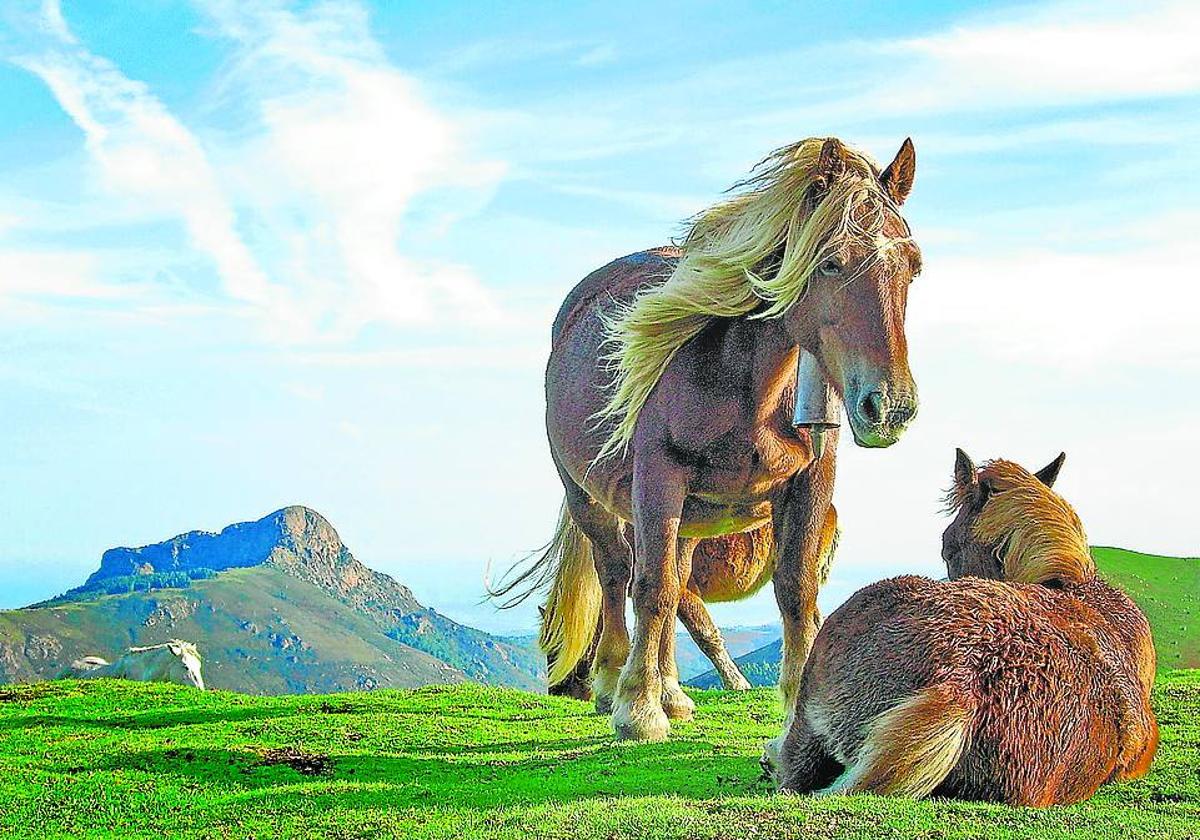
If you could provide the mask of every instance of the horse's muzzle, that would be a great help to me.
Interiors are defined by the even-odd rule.
[[[853,408],[848,411],[851,427],[855,441],[860,446],[874,448],[889,447],[897,441],[916,415],[918,404],[915,394],[911,392],[892,393],[885,387],[879,387],[858,395],[852,404]]]

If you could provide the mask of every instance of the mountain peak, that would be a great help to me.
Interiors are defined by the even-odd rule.
[[[268,564],[279,568],[292,576],[315,584],[347,601],[383,605],[403,613],[423,609],[409,590],[388,576],[372,571],[356,560],[329,521],[317,511],[303,505],[292,505],[278,510],[258,520],[233,524],[218,532],[190,531],[161,542],[135,548],[119,547],[104,551],[99,569],[89,577],[83,589],[98,587],[110,578],[178,573],[216,572]]]

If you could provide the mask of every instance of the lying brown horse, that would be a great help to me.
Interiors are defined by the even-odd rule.
[[[960,449],[951,503],[958,514],[945,533],[943,554],[951,580],[943,583],[912,576],[887,580],[862,589],[830,617],[817,637],[780,756],[767,755],[785,791],[867,792],[913,796],[933,794],[1030,806],[1074,803],[1090,797],[1104,782],[1139,777],[1147,772],[1158,743],[1158,729],[1149,700],[1156,665],[1148,622],[1129,598],[1097,577],[1081,524],[1072,508],[1050,488],[1063,461],[1063,455],[1035,475],[1008,461],[990,461],[979,472]]]
[[[693,577],[693,552],[702,538],[771,528],[773,584],[782,615],[785,649],[780,687],[790,698],[816,632],[822,544],[833,486],[835,445],[818,447],[812,432],[792,427],[796,377],[801,349],[811,354],[846,407],[856,443],[875,448],[895,442],[916,412],[916,393],[908,365],[904,325],[908,288],[921,259],[898,208],[912,187],[916,156],[909,140],[882,172],[867,157],[834,139],[809,139],[774,152],[730,198],[698,215],[679,248],[658,248],[617,260],[586,277],[567,297],[555,321],[546,379],[548,437],[566,497],[556,537],[521,581],[552,580],[542,631],[542,646],[553,655],[552,684],[570,675],[600,629],[592,674],[598,709],[612,709],[615,731],[624,738],[662,739],[669,733],[668,717],[689,718],[694,705],[681,689],[674,668],[674,625],[682,594]],[[623,610],[631,592],[636,622],[631,645]],[[633,551],[626,537],[625,523],[632,525]]]

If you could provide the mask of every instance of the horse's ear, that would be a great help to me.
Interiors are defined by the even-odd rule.
[[[1065,452],[1063,452],[1050,463],[1034,474],[1046,487],[1053,487],[1058,475],[1065,460]]]
[[[954,478],[956,486],[962,490],[973,488],[977,482],[977,473],[975,465],[967,454],[960,448],[956,448],[956,458],[954,470]]]
[[[830,183],[846,171],[845,148],[841,141],[832,137],[826,139],[823,144],[818,158],[817,169],[820,176]]]
[[[839,139],[830,137],[823,142],[814,171],[814,178],[807,195],[808,202],[811,207],[815,207],[824,197],[835,180],[846,171],[845,147]]]
[[[915,176],[916,159],[915,154],[915,148],[910,137],[906,138],[893,161],[886,167],[880,176],[880,182],[884,189],[898,205],[904,203],[912,188]]]

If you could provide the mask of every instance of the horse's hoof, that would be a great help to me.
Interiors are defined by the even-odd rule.
[[[668,719],[675,721],[689,721],[694,718],[695,704],[683,691],[679,690],[663,697],[662,708]]]
[[[677,704],[663,705],[663,710],[668,719],[672,721],[690,721],[694,719],[694,709],[692,706]]]
[[[670,722],[660,705],[644,703],[618,703],[615,708],[612,721],[614,730],[619,739],[658,742],[664,741],[668,738],[670,730]]]

